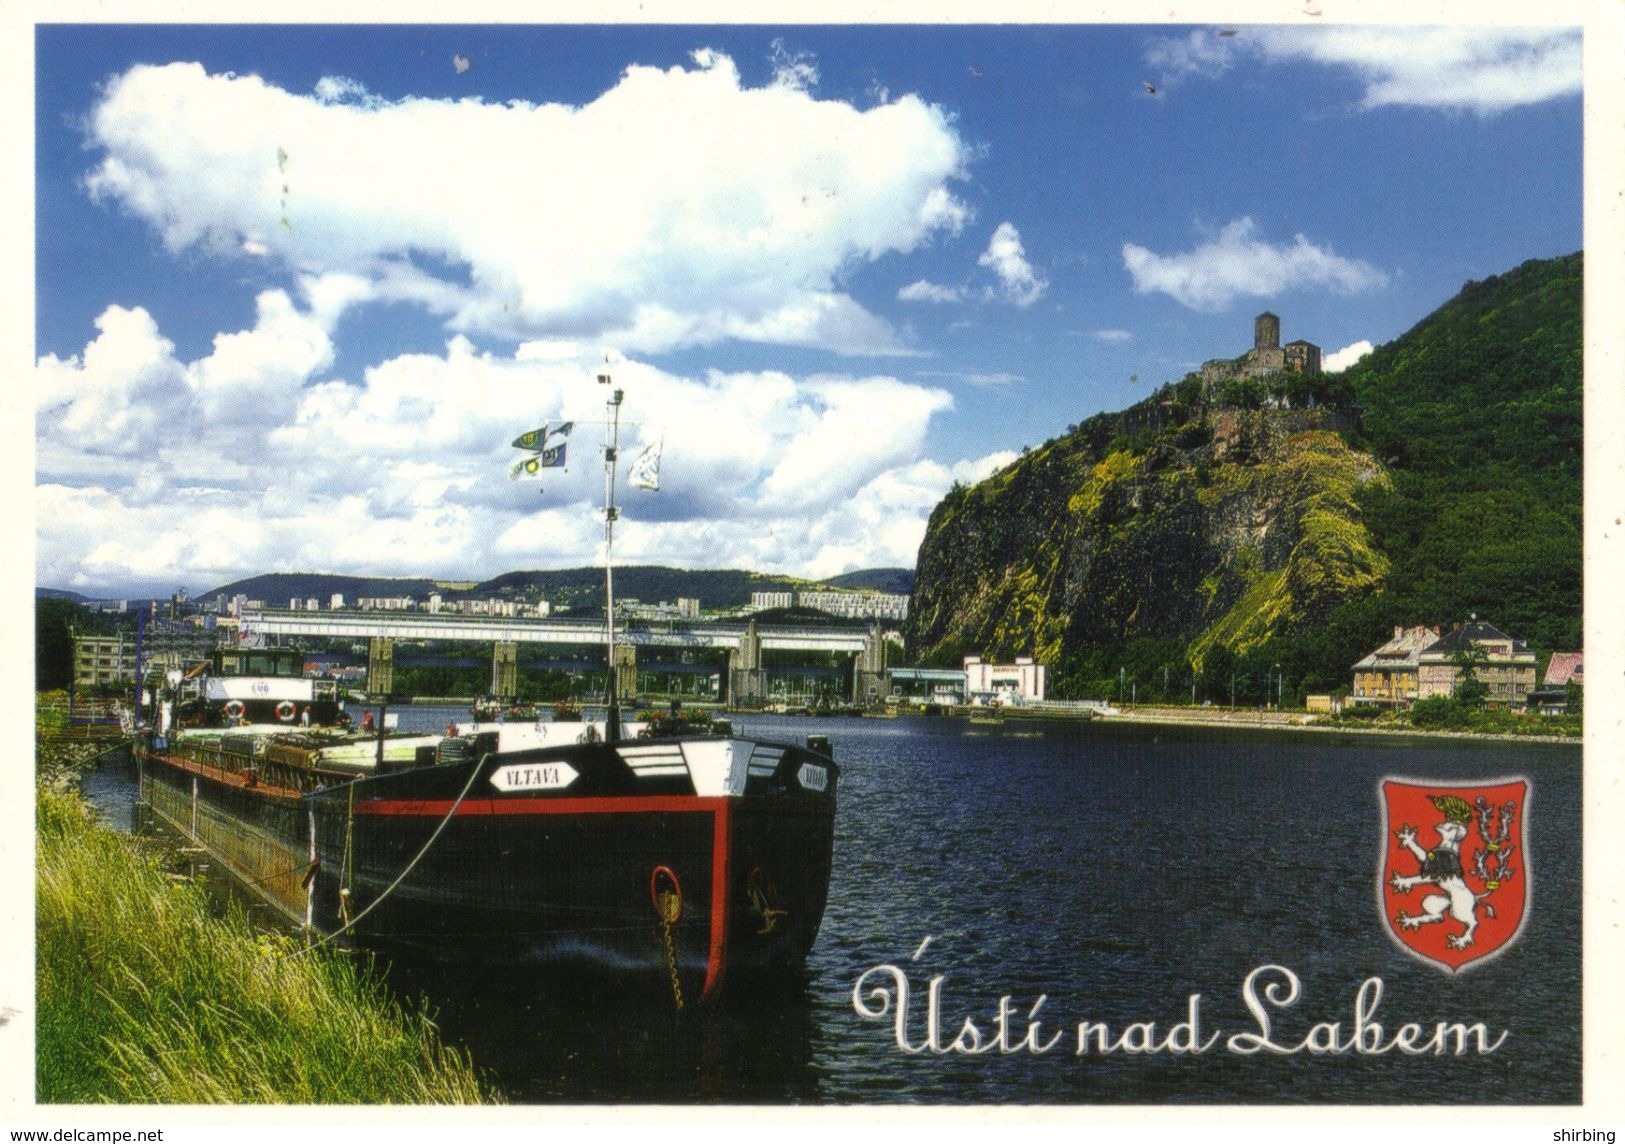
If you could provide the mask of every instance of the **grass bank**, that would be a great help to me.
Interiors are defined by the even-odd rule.
[[[1364,727],[1382,730],[1398,729],[1500,737],[1528,737],[1581,739],[1583,735],[1582,715],[1542,715],[1504,709],[1472,706],[1451,697],[1441,696],[1418,701],[1405,711],[1389,712],[1370,707],[1347,707],[1331,723],[1344,728]]]
[[[1580,716],[1541,716],[1492,709],[1480,710],[1438,706],[1439,701],[1430,699],[1419,720],[1407,712],[1392,713],[1371,708],[1346,709],[1342,715],[1293,711],[1161,706],[1124,707],[1105,717],[1114,722],[1132,722],[1219,727],[1256,730],[1335,731],[1409,736],[1434,735],[1500,740],[1581,741],[1584,727]]]
[[[43,775],[37,789],[37,1099],[43,1103],[480,1103],[495,1100],[463,1054],[441,1044],[431,1020],[402,1008],[373,977],[340,954],[322,951],[294,958],[295,941],[255,931],[238,911],[216,918],[201,887],[169,878],[155,857],[140,852],[130,839],[96,823],[87,805],[55,775]]]

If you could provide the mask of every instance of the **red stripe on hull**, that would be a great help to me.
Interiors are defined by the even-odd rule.
[[[456,816],[644,813],[657,812],[716,812],[729,802],[726,797],[673,795],[669,796],[633,796],[582,798],[491,798],[469,799],[457,807]],[[355,803],[354,812],[358,815],[381,815],[445,817],[451,810],[455,800],[366,800]]]
[[[728,890],[730,869],[729,807],[726,800],[716,800],[721,804],[716,807],[714,819],[713,860],[712,864],[713,878],[710,915],[711,929],[706,978],[702,992],[702,1001],[712,1001],[720,994],[726,969],[728,921]]]

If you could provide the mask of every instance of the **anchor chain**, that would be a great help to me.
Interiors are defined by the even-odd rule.
[[[681,1012],[684,1006],[675,950],[673,928],[682,914],[682,891],[675,873],[665,866],[660,866],[651,871],[650,884],[651,899],[661,923],[664,953],[676,1011]]]

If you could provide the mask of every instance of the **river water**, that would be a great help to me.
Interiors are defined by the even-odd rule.
[[[1577,1102],[1581,1096],[1580,747],[1113,724],[976,726],[954,718],[878,720],[737,716],[736,732],[785,740],[826,733],[842,768],[830,905],[801,983],[677,1016],[670,997],[577,986],[561,993],[540,983],[395,965],[389,978],[404,997],[426,997],[447,1040],[464,1046],[512,1103],[960,1104],[1279,1103],[1527,1104]],[[1401,951],[1379,915],[1377,872],[1386,837],[1377,789],[1384,776],[1469,783],[1521,775],[1532,783],[1524,860],[1531,892],[1523,930],[1504,951],[1453,975]],[[1440,1022],[1485,1029],[1463,1052],[1407,1054],[1392,1043],[1401,1025],[1420,1025],[1410,1044],[1424,1044]],[[402,727],[436,728],[458,711],[402,707]],[[991,1052],[945,1052],[970,1020]],[[130,801],[116,780],[93,779],[95,797],[113,808]],[[1243,993],[1249,975],[1270,1036],[1259,1052],[1261,1028]],[[912,990],[905,1028],[894,1025],[899,978]],[[929,1045],[927,1002],[935,978],[940,1037]],[[993,1044],[1003,997],[1007,1039]],[[1080,1021],[1107,1026],[1080,1038]]]

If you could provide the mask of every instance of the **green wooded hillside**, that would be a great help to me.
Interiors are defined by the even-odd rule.
[[[1371,450],[1387,462],[1394,479],[1391,494],[1368,499],[1367,518],[1378,544],[1394,561],[1382,603],[1386,614],[1456,620],[1473,611],[1507,631],[1545,649],[1578,649],[1581,641],[1582,407],[1582,255],[1527,263],[1508,273],[1469,286],[1403,337],[1381,348],[1348,373],[1364,412],[1364,423]]]

